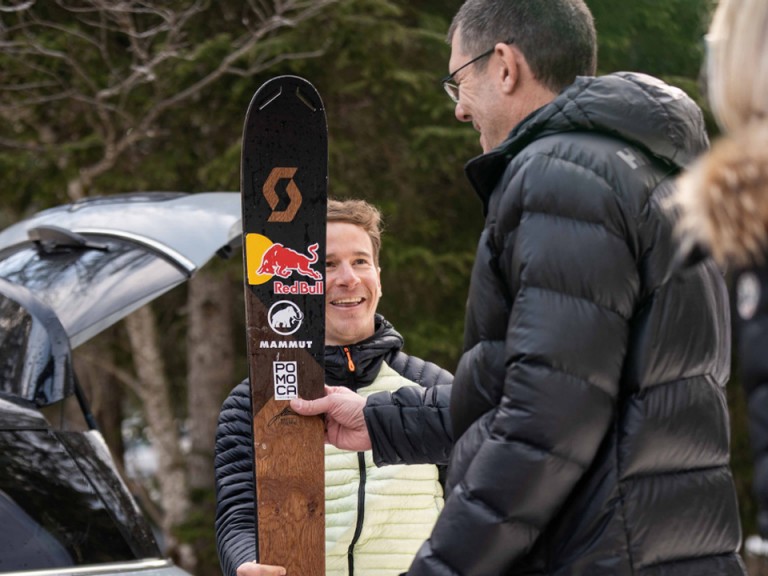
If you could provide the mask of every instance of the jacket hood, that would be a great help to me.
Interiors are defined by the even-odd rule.
[[[765,197],[768,190],[768,123],[762,122],[717,141],[710,152],[693,165],[680,179],[675,204],[682,212],[679,228],[682,238],[682,254],[700,246],[708,250],[719,264],[739,267],[762,263],[768,242],[768,201]]]
[[[467,166],[467,176],[483,198],[487,198],[510,159],[534,140],[553,134],[576,131],[599,132],[622,139],[647,151],[654,156],[677,168],[685,167],[708,148],[708,142],[703,116],[699,107],[680,89],[669,85],[653,77],[638,73],[621,72],[599,77],[580,77],[563,91],[551,102],[535,111],[519,124],[498,148],[470,161]]]

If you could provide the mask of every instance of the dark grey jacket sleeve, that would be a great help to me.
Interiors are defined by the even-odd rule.
[[[753,479],[753,490],[757,504],[757,520],[759,532],[762,538],[768,539],[768,356],[766,352],[768,348],[768,267],[762,266],[744,272],[740,271],[736,276],[736,293],[746,295],[736,306],[739,363],[742,383],[746,397],[750,438],[754,462]],[[743,277],[748,275],[752,277],[759,289],[746,290],[738,288]],[[754,298],[754,310],[745,311],[745,303],[749,301],[749,294]]]
[[[215,481],[217,500],[215,526],[217,549],[224,576],[235,576],[237,567],[243,563],[256,560],[257,555],[253,461],[251,409],[250,392],[248,380],[235,387],[223,404],[219,417],[215,447]]]
[[[403,376],[417,383],[420,387],[406,386],[392,393],[382,392],[370,395],[363,411],[371,440],[374,462],[379,466],[395,464],[447,464],[453,444],[449,406],[453,378],[452,374],[434,364],[400,353],[391,360],[390,366]]]

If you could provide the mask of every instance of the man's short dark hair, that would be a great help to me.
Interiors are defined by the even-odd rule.
[[[494,44],[512,39],[525,57],[537,81],[556,93],[572,83],[580,75],[595,75],[597,56],[596,35],[592,14],[583,0],[467,0],[456,14],[448,32],[449,44],[458,28],[461,49],[467,56],[474,56],[492,48]],[[479,67],[485,65],[486,60],[478,63]]]

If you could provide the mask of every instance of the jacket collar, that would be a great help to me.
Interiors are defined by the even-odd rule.
[[[388,359],[401,350],[404,342],[402,337],[383,316],[376,314],[375,319],[375,333],[370,337],[360,342],[346,346],[325,346],[325,367],[326,383],[335,386],[343,386],[356,390],[372,383],[378,375],[382,362]]]

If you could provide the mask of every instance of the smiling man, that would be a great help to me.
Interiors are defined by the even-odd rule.
[[[329,222],[327,230],[326,283],[326,346],[344,346],[350,343],[360,342],[375,333],[375,313],[382,293],[378,263],[379,234],[369,234],[364,227],[375,229],[374,212],[370,211],[361,212],[360,225],[342,220],[335,220],[337,213],[343,212],[341,206],[332,202],[329,208]],[[363,213],[370,222],[363,222]]]
[[[379,263],[381,240],[380,211],[361,200],[328,201],[326,260],[326,384],[358,392],[362,396],[381,391],[396,391],[407,402],[428,393],[439,410],[406,424],[426,437],[450,434],[449,423],[445,416],[452,375],[438,366],[402,352],[403,338],[376,310],[382,294]],[[444,503],[437,465],[395,466],[380,470],[374,465],[370,450],[346,451],[326,445],[326,576],[354,574],[396,575],[406,570],[421,543],[429,534]],[[216,540],[224,576],[284,575],[284,568],[258,564],[256,537],[250,388],[247,380],[235,387],[222,406],[217,430],[215,468],[217,494]],[[414,452],[410,461],[426,461],[425,456]],[[441,461],[447,462],[447,451]]]

